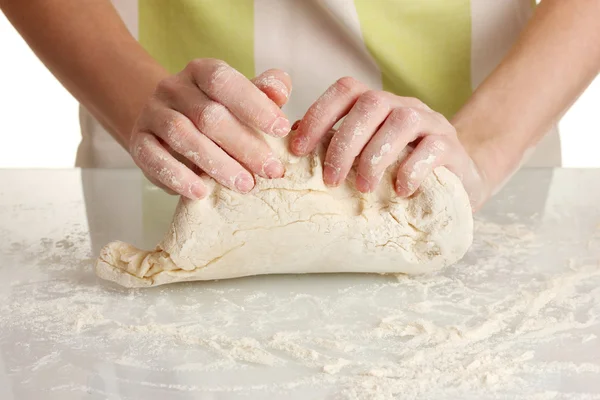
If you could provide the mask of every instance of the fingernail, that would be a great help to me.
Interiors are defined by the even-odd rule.
[[[302,120],[298,120],[294,122],[291,128],[291,131],[293,131],[297,130],[301,121]]]
[[[397,180],[396,183],[396,194],[400,197],[404,197],[404,198],[408,197],[412,194],[414,190],[413,190],[411,185],[410,182],[406,182],[406,183],[399,180]]]
[[[190,190],[191,194],[193,195],[195,200],[197,200],[202,199],[205,195],[205,191],[204,184],[200,182],[196,182],[191,185]]]
[[[271,133],[276,136],[281,137],[285,136],[286,135],[290,132],[290,128],[289,121],[282,117],[278,117],[275,121],[271,127]]]
[[[365,193],[366,192],[370,192],[371,190],[370,184],[369,181],[359,174],[357,176],[356,185],[357,189],[361,192]]]
[[[332,186],[336,186],[338,185],[339,175],[339,171],[335,168],[334,168],[329,165],[324,165],[324,169],[323,173],[324,177],[324,182],[328,185]]]
[[[249,173],[245,172],[240,172],[237,176],[235,180],[235,186],[240,192],[244,193],[248,193],[253,188],[254,184],[252,177]]]
[[[298,135],[293,139],[292,143],[292,147],[294,152],[299,155],[303,155],[307,152],[308,144],[308,139],[307,137],[302,135]]]
[[[268,159],[263,166],[263,170],[266,175],[270,178],[278,178],[282,177],[285,171],[282,163],[277,159]]]

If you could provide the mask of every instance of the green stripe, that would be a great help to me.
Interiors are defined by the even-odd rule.
[[[254,58],[254,13],[253,0],[139,0],[139,41],[153,57],[173,73],[180,71],[190,61],[196,58],[217,58],[227,62],[248,77],[255,77]]]
[[[471,21],[469,0],[394,0],[354,0],[365,44],[381,70],[382,75],[383,89],[399,95],[418,98],[448,118],[455,114],[471,95]]]
[[[196,58],[217,58],[225,61],[249,78],[255,76],[254,57],[254,21],[253,0],[139,0],[139,41],[153,57],[171,72],[175,73],[183,69],[188,62]],[[154,245],[160,237],[152,236],[159,232],[166,232],[178,199],[158,190],[144,177],[142,197],[144,244]]]

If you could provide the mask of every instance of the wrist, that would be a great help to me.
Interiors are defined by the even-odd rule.
[[[520,167],[527,152],[527,145],[524,141],[512,137],[499,129],[497,125],[486,123],[479,124],[476,120],[463,116],[459,113],[452,122],[456,129],[459,139],[472,160],[481,177],[482,183],[487,198],[495,194]]]
[[[135,81],[124,85],[123,89],[114,95],[118,101],[114,101],[113,106],[109,108],[110,115],[109,119],[113,134],[123,147],[128,151],[131,137],[135,124],[144,106],[153,94],[159,82],[170,75],[165,69],[153,60],[150,62],[144,62],[134,69],[136,73],[137,77]]]

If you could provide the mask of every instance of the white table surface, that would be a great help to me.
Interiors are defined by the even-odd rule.
[[[129,290],[95,278],[92,267],[98,248],[116,238],[142,246],[154,245],[171,217],[173,201],[146,187],[137,171],[101,170],[0,171],[0,399],[343,399],[444,398],[600,399],[600,170],[529,170],[521,172],[476,218],[475,244],[464,260],[436,275],[415,277],[368,275],[267,276],[212,282],[180,284],[156,288]]]

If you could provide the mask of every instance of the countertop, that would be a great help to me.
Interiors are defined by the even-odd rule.
[[[126,289],[94,277],[93,265],[100,246],[118,238],[144,248],[153,247],[162,236],[176,201],[149,186],[135,170],[2,170],[0,178],[0,399],[343,399],[444,398],[600,399],[600,170],[531,169],[520,172],[476,217],[474,245],[462,261],[437,274],[414,277],[372,274],[263,276],[222,281],[187,283],[147,289]]]

